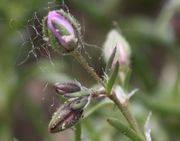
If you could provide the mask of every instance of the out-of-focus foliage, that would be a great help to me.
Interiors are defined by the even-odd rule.
[[[139,89],[139,93],[132,99],[131,110],[136,116],[143,127],[149,111],[152,111],[152,119],[150,123],[152,130],[152,138],[156,141],[180,141],[180,67],[180,4],[179,0],[159,1],[153,0],[149,1],[143,0],[71,0],[62,1],[32,0],[28,1],[20,0],[0,0],[0,140],[5,141],[15,140],[22,141],[47,141],[70,140],[73,132],[69,130],[52,136],[48,131],[47,128],[50,117],[60,102],[50,85],[56,82],[65,82],[69,80],[77,80],[87,87],[91,87],[94,82],[88,74],[71,58],[64,56],[59,56],[49,49],[47,53],[43,48],[44,43],[40,37],[36,38],[37,33],[41,33],[41,26],[39,22],[49,9],[58,8],[66,8],[65,3],[72,14],[80,20],[84,34],[85,42],[95,44],[102,46],[107,34],[114,26],[119,29],[130,44],[132,52],[131,65],[132,71],[131,88],[135,87]],[[115,117],[125,121],[109,102],[101,104],[100,101],[95,101],[92,105],[97,104],[95,112],[90,115],[92,117],[83,119],[83,128],[84,140],[88,140],[98,141],[105,140],[110,141],[113,137],[113,141],[119,140],[126,141],[130,140],[108,125],[106,121],[106,117]],[[102,69],[105,65],[102,57],[99,59],[101,53],[101,47],[87,46],[86,49],[91,57],[90,62],[100,75],[103,73]],[[47,56],[50,52],[51,59]]]

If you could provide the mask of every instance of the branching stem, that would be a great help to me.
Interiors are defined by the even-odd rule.
[[[118,107],[124,116],[127,120],[129,124],[135,131],[136,132],[140,135],[142,136],[142,133],[135,119],[130,112],[128,107],[128,103],[127,102],[123,103],[120,102],[116,96],[114,92],[113,95],[112,93],[109,97]]]
[[[127,103],[122,103],[120,102],[115,94],[116,93],[112,93],[112,94],[108,96],[118,107],[126,119],[133,130],[142,137],[144,138],[144,136],[141,131],[137,123],[135,118],[134,118],[130,112],[128,107],[128,103],[126,102]],[[72,56],[81,64],[94,79],[105,88],[106,88],[106,84],[96,73],[93,68],[89,66],[89,65],[85,59],[80,53],[81,52],[76,51],[72,53]],[[106,93],[103,94],[106,95]]]

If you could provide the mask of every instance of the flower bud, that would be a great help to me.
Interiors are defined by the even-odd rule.
[[[89,99],[87,96],[85,97],[78,98],[68,102],[68,103],[63,104],[53,115],[51,120],[49,124],[49,131],[52,133],[54,133],[65,130],[73,126],[79,121],[82,116],[83,112],[83,110],[86,106],[88,103]]]
[[[106,62],[107,62],[109,58],[112,53],[114,48],[116,47],[116,53],[113,61],[113,65],[114,67],[117,61],[118,61],[120,65],[129,65],[130,56],[131,52],[130,47],[128,43],[124,38],[117,30],[114,29],[112,30],[108,33],[107,38],[104,44],[104,57]]]
[[[49,11],[48,15],[45,18],[43,23],[44,23],[43,28],[44,40],[49,41],[50,45],[57,51],[61,50],[64,54],[65,53],[72,51],[78,46],[78,42],[80,34],[80,26],[77,22],[70,14],[65,12],[61,9],[62,10],[57,10]]]
[[[57,93],[65,97],[67,96],[68,98],[68,94],[69,96],[71,92],[72,93],[77,92],[81,90],[81,88],[80,84],[74,83],[63,83],[59,84],[55,84],[54,86]]]

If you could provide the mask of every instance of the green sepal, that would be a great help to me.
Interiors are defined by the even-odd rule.
[[[60,32],[62,37],[64,36],[68,36],[70,34],[68,30],[67,30],[62,26],[59,24],[55,22],[57,21],[53,21],[53,24],[55,28],[59,30],[59,34]],[[76,48],[75,45],[76,47],[76,43],[74,42],[70,42],[72,43],[69,43],[67,47],[61,47],[65,49],[59,51],[62,51],[62,53],[66,53],[66,54],[72,51]],[[71,25],[73,26],[72,23]],[[76,33],[76,30],[75,31]]]
[[[54,20],[53,22],[52,22],[55,28],[59,30],[59,33],[61,33],[61,35],[66,36],[64,35],[68,35],[71,34],[67,31],[69,30],[67,30],[59,24]]]
[[[113,71],[109,77],[106,87],[106,93],[109,94],[110,94],[113,86],[118,76],[119,68],[119,62],[116,62],[116,63],[115,67]]]
[[[64,94],[64,97],[68,99],[71,98],[76,98],[84,96],[89,96],[90,95],[89,92],[81,91],[77,92]]]
[[[42,20],[42,28],[43,38],[47,38],[47,39],[43,39],[47,41],[48,39],[48,35],[47,28],[47,24],[46,20],[47,22],[47,17],[44,17]]]
[[[78,41],[77,45],[77,49],[78,47],[82,47],[83,46],[83,42],[81,30],[81,27],[78,21],[68,12],[66,12],[61,9],[60,11],[59,9],[60,14],[64,15],[62,16],[64,17],[69,21],[74,28],[77,39],[78,38],[77,42]]]
[[[48,28],[48,36],[50,45],[53,49],[54,51],[61,54],[66,52],[67,51],[63,48],[65,47],[62,47],[58,42],[56,38],[55,40],[55,38],[50,30]]]
[[[84,108],[88,103],[88,96],[84,96],[86,97],[81,97],[74,100],[73,99],[73,103],[72,101],[70,105],[71,109],[76,110],[80,110]]]
[[[123,84],[124,89],[128,90],[128,87],[131,75],[132,71],[129,67],[126,72],[125,77]]]
[[[128,137],[133,141],[145,141],[145,139],[144,139],[136,133],[136,132],[126,125],[123,124],[123,123],[116,119],[112,118],[108,119],[107,118],[108,123],[115,128],[120,131],[120,132]]]
[[[59,46],[61,45],[57,42],[57,38],[56,40],[52,34],[52,32],[48,29],[47,24],[47,17],[46,17],[42,20],[42,24],[44,24],[42,26],[43,38],[46,42],[50,43],[49,44],[55,52],[62,54],[62,53],[66,52],[64,48],[65,47]]]
[[[109,59],[105,68],[105,73],[108,75],[110,73],[112,66],[113,61],[116,53],[116,47],[115,47]]]

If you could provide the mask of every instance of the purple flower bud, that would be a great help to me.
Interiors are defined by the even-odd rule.
[[[114,65],[118,60],[119,64],[121,64],[128,65],[129,63],[129,57],[126,52],[125,49],[121,43],[117,43],[116,47],[117,49],[117,50],[113,63]]]
[[[54,86],[57,93],[63,95],[67,93],[71,93],[80,91],[81,89],[80,84],[74,83],[63,83],[59,84],[60,83],[54,85]]]
[[[56,44],[56,46],[58,45],[62,47],[64,52],[68,52],[74,50],[77,46],[79,37],[77,37],[78,33],[77,29],[79,25],[75,19],[68,13],[67,13],[62,10],[52,10],[54,11],[50,11],[45,19],[44,24],[43,33],[46,41],[48,38],[48,40],[53,48],[55,48],[54,45]],[[56,42],[58,43],[54,43],[55,42]]]
[[[113,51],[114,47],[116,47],[116,52],[113,62],[113,66],[115,66],[116,62],[119,62],[120,65],[124,65],[128,66],[129,65],[131,52],[130,47],[127,41],[126,40],[117,30],[114,29],[112,30],[108,33],[107,38],[104,44],[104,55],[105,61],[109,61],[108,60]]]
[[[83,110],[88,103],[88,97],[81,97],[68,102],[68,103],[63,104],[54,114],[49,124],[49,131],[52,133],[54,133],[65,130],[73,126],[79,121],[82,116],[83,112]]]

